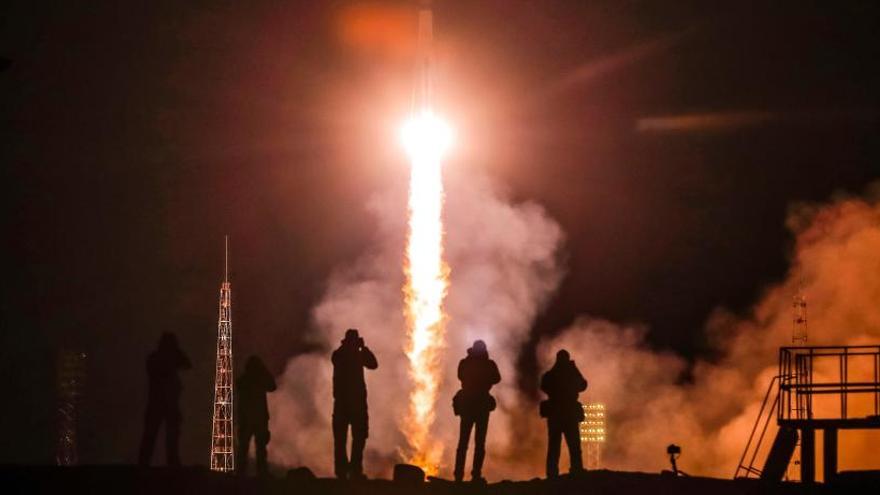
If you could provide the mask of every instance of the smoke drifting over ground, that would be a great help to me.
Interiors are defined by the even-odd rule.
[[[643,341],[647,328],[637,324],[620,324],[586,316],[554,337],[539,344],[539,360],[546,369],[559,347],[568,348],[591,384],[586,397],[606,403],[609,417],[609,440],[603,461],[608,468],[655,471],[665,466],[664,447],[673,441],[684,446],[683,467],[692,474],[731,476],[775,367],[778,347],[791,343],[791,300],[801,283],[809,305],[810,344],[856,344],[880,342],[880,203],[875,196],[840,199],[824,205],[806,205],[793,208],[788,223],[796,239],[790,272],[782,282],[769,287],[747,315],[735,315],[718,308],[705,326],[717,351],[715,361],[695,363],[686,382],[681,379],[689,366],[680,356],[651,350]],[[485,473],[492,479],[532,477],[543,473],[545,426],[537,415],[537,406],[516,390],[516,357],[539,310],[552,295],[564,273],[559,259],[564,234],[536,203],[515,204],[494,188],[485,177],[461,176],[453,172],[446,175],[446,258],[451,268],[451,288],[446,302],[448,346],[435,430],[447,445],[441,475],[450,475],[458,424],[451,410],[451,397],[458,386],[454,367],[474,338],[484,339],[501,370],[503,383],[493,390],[500,407],[491,416]],[[332,474],[331,400],[329,350],[337,345],[346,327],[359,327],[380,361],[379,370],[367,373],[371,422],[365,462],[367,475],[388,476],[405,442],[397,427],[405,410],[409,379],[403,349],[405,329],[402,302],[406,191],[393,190],[377,197],[370,206],[377,219],[375,249],[332,275],[323,301],[313,310],[318,342],[324,351],[292,358],[279,382],[279,391],[270,395],[273,439],[269,446],[272,461],[290,466],[308,465],[321,475]],[[880,455],[868,445],[873,437],[849,434],[841,437],[841,468],[880,467]]]
[[[445,303],[447,344],[443,378],[434,432],[449,446],[457,439],[457,426],[450,402],[458,386],[454,368],[474,339],[485,339],[491,356],[497,360],[504,382],[493,391],[500,404],[490,423],[490,452],[501,452],[513,448],[504,432],[519,430],[508,411],[517,411],[524,407],[515,388],[515,359],[539,310],[559,284],[562,273],[558,257],[563,235],[558,225],[535,203],[512,204],[480,174],[459,175],[449,168],[445,178],[447,197],[445,208],[446,239],[444,256],[451,269],[450,290]],[[365,455],[365,469],[368,475],[390,475],[392,465],[400,460],[398,449],[406,444],[398,425],[405,412],[410,381],[403,349],[405,334],[402,294],[406,215],[406,190],[392,190],[375,198],[369,206],[377,218],[375,249],[332,276],[324,298],[314,311],[318,343],[326,348],[324,352],[293,357],[280,380],[278,392],[270,395],[273,439],[269,447],[272,460],[288,465],[308,465],[320,474],[332,474],[332,438],[330,419],[332,401],[329,350],[337,345],[346,327],[359,327],[368,345],[377,355],[380,369],[366,373],[370,408],[370,434]],[[440,475],[450,475],[454,451],[447,447]],[[492,470],[492,459],[487,459],[487,469]]]
[[[791,269],[785,280],[767,289],[748,315],[739,317],[718,309],[706,326],[720,357],[714,362],[696,362],[690,383],[683,385],[679,382],[686,363],[677,356],[649,351],[643,342],[644,328],[584,318],[539,349],[546,363],[556,348],[567,347],[590,380],[589,396],[607,403],[611,432],[605,459],[609,468],[651,470],[661,467],[665,445],[674,442],[684,445],[683,467],[690,472],[718,476],[732,476],[770,380],[775,373],[779,346],[790,345],[792,330],[792,298],[801,283],[809,305],[810,345],[854,345],[880,342],[880,204],[875,195],[868,199],[841,199],[829,204],[794,207],[789,217],[789,225],[796,237]],[[841,436],[841,468],[880,467],[880,453],[867,445],[877,437],[859,432]],[[864,401],[851,405],[851,417],[869,415]],[[851,380],[866,372],[858,367],[850,372]],[[820,409],[831,404],[816,404]]]

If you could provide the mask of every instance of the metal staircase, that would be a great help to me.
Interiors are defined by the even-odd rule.
[[[779,463],[784,462],[782,473],[777,476],[780,481],[794,452],[794,443],[789,450],[787,440],[791,435],[777,435],[765,465],[761,470],[754,466],[771,422],[779,405],[781,387],[777,386],[781,379],[781,376],[773,376],[766,392],[757,418],[751,431],[733,478],[743,478],[758,477],[763,479],[776,478]],[[795,444],[797,441],[797,435],[795,430]],[[770,402],[771,394],[773,398]],[[787,454],[787,458],[782,459]]]

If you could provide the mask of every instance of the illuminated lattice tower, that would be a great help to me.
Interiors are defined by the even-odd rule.
[[[792,299],[792,344],[796,346],[806,346],[808,339],[808,335],[807,302],[803,290],[803,282],[801,281],[798,286],[798,290]],[[795,450],[790,461],[786,476],[789,481],[794,481],[799,480],[801,459],[801,443],[799,438]],[[799,419],[806,419],[806,409],[801,401],[797,401],[793,404],[795,415]],[[807,378],[802,370],[798,369],[796,371],[800,376],[788,377],[798,383],[806,383]]]
[[[82,352],[67,350],[61,350],[57,358],[57,398],[58,402],[57,417],[57,429],[56,463],[61,466],[70,466],[78,464],[77,433],[77,425],[78,407],[84,386],[85,376],[85,363],[86,355]]]
[[[583,405],[585,418],[580,424],[580,437],[583,447],[585,466],[586,469],[598,469],[601,464],[601,460],[602,450],[606,441],[606,412],[605,405],[600,403],[591,402]]]
[[[803,292],[802,283],[792,301],[792,308],[793,312],[792,319],[792,344],[800,346],[806,345],[808,340],[807,315],[807,302]]]
[[[224,244],[226,249],[224,281],[222,282],[220,291],[214,398],[213,411],[211,456],[210,463],[210,470],[224,472],[234,471],[233,422],[233,354],[231,320],[231,288],[228,278],[228,235]]]

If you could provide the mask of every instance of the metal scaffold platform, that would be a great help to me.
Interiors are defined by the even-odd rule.
[[[838,431],[880,429],[880,345],[857,346],[780,347],[778,374],[772,379],[735,474],[735,478],[756,476],[767,480],[781,480],[800,442],[800,477],[802,482],[813,482],[816,478],[816,432],[821,431],[823,438],[822,456],[825,482],[832,481],[838,472]],[[767,455],[763,469],[756,468],[755,464],[770,423],[775,415],[778,431]]]

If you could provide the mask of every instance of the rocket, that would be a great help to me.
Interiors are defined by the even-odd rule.
[[[435,161],[440,159],[451,143],[452,139],[452,129],[444,120],[434,113],[433,61],[433,14],[430,2],[422,1],[418,13],[418,30],[417,49],[411,110],[410,114],[401,131],[401,140],[411,157],[420,163],[426,160]]]
[[[418,17],[417,74],[417,82],[414,89],[413,102],[413,113],[429,110],[432,105],[432,99],[433,83],[432,79],[433,49],[433,13],[430,0],[420,2]]]

